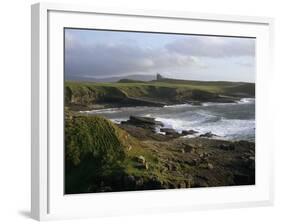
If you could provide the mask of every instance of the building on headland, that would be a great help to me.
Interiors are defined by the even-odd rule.
[[[158,81],[163,79],[165,77],[161,76],[158,72],[156,76],[156,80],[158,80]]]

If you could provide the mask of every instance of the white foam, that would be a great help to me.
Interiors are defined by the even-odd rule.
[[[164,108],[176,108],[187,107],[191,107],[194,105],[186,103],[184,104],[179,104],[169,105],[165,105]]]
[[[156,121],[159,121],[163,123],[165,128],[172,128],[180,133],[184,130],[194,130],[200,132],[196,135],[204,134],[207,132],[211,132],[225,139],[254,139],[255,135],[255,120],[252,106],[255,102],[255,98],[244,98],[235,103],[207,103],[203,106],[193,106],[189,104],[184,104],[167,106],[163,108],[155,107],[129,107],[104,109],[89,111],[87,113],[96,114],[100,114],[106,117],[116,123],[120,123],[121,121],[128,120],[131,115],[151,117],[156,118]],[[241,112],[242,112],[241,116],[232,113],[232,110],[238,111],[242,108]],[[230,107],[225,106],[219,107],[205,107],[209,105],[229,105]],[[156,131],[161,134],[165,134],[161,132],[159,127]],[[249,114],[247,111],[247,105],[249,105]],[[244,119],[246,118],[252,118],[250,119]],[[246,105],[239,105],[244,104]]]
[[[219,105],[217,106],[224,105],[233,105],[237,104],[237,102],[231,103],[227,103],[213,102],[205,102],[207,103],[202,103],[202,106],[206,106],[204,107],[210,106],[214,106]]]
[[[80,113],[81,113],[85,112],[83,113],[96,114],[101,114],[108,113],[106,114],[111,113],[116,113],[120,111],[120,109],[118,108],[108,108],[106,109],[101,109],[86,111],[80,111]]]
[[[179,133],[184,130],[188,130],[192,129],[198,132],[196,135],[205,134],[203,133],[211,132],[216,135],[220,138],[228,139],[232,139],[239,136],[241,139],[241,136],[247,138],[247,136],[252,136],[255,131],[255,120],[228,119],[218,118],[215,122],[211,120],[207,117],[205,120],[201,119],[201,121],[188,121],[181,119],[158,118],[155,120],[163,122],[165,128],[171,128],[175,129]]]
[[[241,100],[236,103],[240,104],[248,104],[255,103],[255,98],[242,98]]]
[[[231,136],[235,136],[238,135],[242,136],[245,135],[249,135],[254,132],[255,122],[254,120],[249,120],[229,119],[221,119],[220,121],[213,123],[215,124],[210,123],[206,123],[198,128],[201,132],[207,132],[211,131],[213,133],[219,136],[224,137],[231,138]]]

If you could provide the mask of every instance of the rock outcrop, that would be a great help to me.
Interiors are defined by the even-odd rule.
[[[161,127],[165,125],[162,122],[158,121],[155,120],[155,118],[147,117],[134,116],[130,116],[128,121],[122,121],[121,124],[125,124],[132,125],[138,127],[145,128],[143,129],[148,129],[154,131],[157,126]]]

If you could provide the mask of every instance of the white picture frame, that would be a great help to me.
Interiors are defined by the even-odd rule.
[[[270,116],[270,110],[267,106],[268,93],[270,90],[272,73],[273,26],[274,20],[270,18],[208,14],[185,12],[177,12],[113,9],[99,9],[95,7],[87,6],[41,3],[31,6],[32,19],[31,23],[32,31],[32,111],[31,188],[31,214],[34,219],[41,220],[121,215],[143,213],[184,211],[194,209],[259,206],[269,205],[273,203],[273,149],[270,132],[271,127]],[[215,35],[246,36],[253,36],[257,38],[257,56],[256,95],[257,99],[256,110],[256,154],[256,185],[252,186],[222,187],[216,188],[165,190],[153,191],[108,193],[75,195],[63,195],[63,181],[63,150],[61,125],[63,117],[62,109],[63,105],[63,51],[62,47],[63,39],[62,33],[63,27],[74,27],[114,29],[119,30],[153,31],[195,33]],[[110,22],[106,18],[111,18]]]

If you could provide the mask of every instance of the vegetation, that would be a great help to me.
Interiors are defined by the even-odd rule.
[[[150,151],[146,149],[146,145],[141,143],[135,138],[131,136],[125,131],[121,129],[105,118],[98,116],[77,116],[68,111],[65,121],[65,157],[66,161],[65,166],[66,182],[65,189],[66,193],[77,193],[130,190],[129,186],[124,186],[123,179],[130,175],[142,177],[146,181],[153,177],[155,172],[154,168],[157,155],[153,155]],[[136,159],[141,156],[146,159],[146,163],[150,165],[150,172],[143,172],[146,167],[138,163]]]
[[[149,81],[120,80],[119,82],[113,83],[74,82],[66,82],[65,87],[65,105],[73,108],[77,105],[86,109],[89,109],[92,105],[101,104],[107,106],[126,106],[149,105],[162,106],[166,104],[172,104],[185,103],[191,101],[209,101],[220,102],[223,100],[234,100],[240,97],[255,97],[255,86],[253,83],[231,82],[213,82],[193,81],[166,79],[164,78],[159,80]]]
[[[65,136],[66,182],[66,193],[77,192],[86,192],[92,189],[92,190],[100,186],[92,185],[88,184],[92,182],[100,182],[102,177],[111,175],[123,169],[121,162],[123,161],[125,156],[124,151],[124,147],[119,140],[117,136],[117,128],[109,121],[101,117],[94,117],[72,116],[69,112],[65,120]]]

